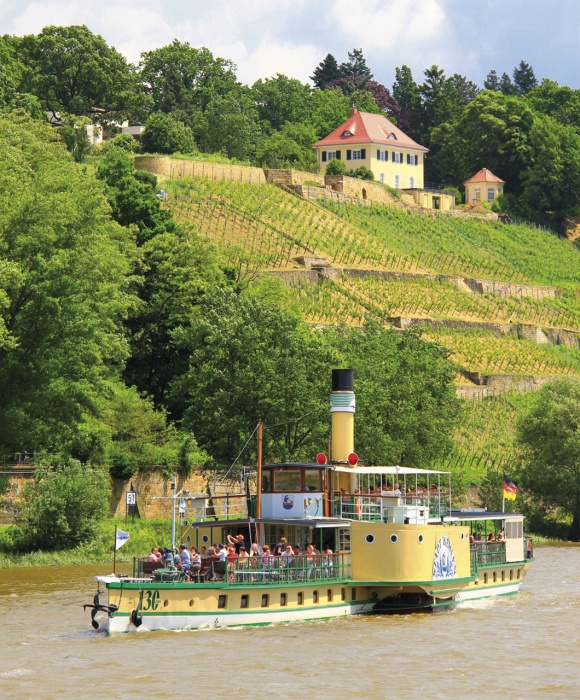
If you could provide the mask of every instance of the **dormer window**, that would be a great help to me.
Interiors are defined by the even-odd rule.
[[[388,135],[388,139],[395,140],[396,138],[395,134],[393,133],[389,133]]]
[[[349,137],[353,135],[351,131],[347,130],[343,132],[342,136],[345,137]]]

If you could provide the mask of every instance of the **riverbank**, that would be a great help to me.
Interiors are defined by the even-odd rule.
[[[102,522],[94,540],[73,549],[53,552],[43,552],[17,553],[11,552],[11,525],[0,527],[0,569],[20,568],[44,566],[63,566],[99,563],[112,563],[115,526],[127,531],[131,534],[129,540],[117,553],[117,563],[131,562],[134,556],[148,554],[152,547],[170,546],[171,538],[171,519],[143,520],[136,519],[133,524],[130,519],[126,524],[124,519],[115,519],[111,518]],[[179,529],[177,528],[175,537],[179,537]]]

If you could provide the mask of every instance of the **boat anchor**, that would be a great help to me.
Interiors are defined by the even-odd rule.
[[[100,604],[99,595],[105,592],[101,590],[97,590],[93,600],[93,604],[86,604],[82,606],[85,611],[87,608],[91,609],[91,623],[94,629],[99,629],[99,624],[95,619],[97,612],[105,612],[109,617],[118,610],[118,606],[113,604],[109,605]]]

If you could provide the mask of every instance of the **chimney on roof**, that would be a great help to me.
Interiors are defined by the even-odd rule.
[[[356,108],[353,103],[352,107],[351,116],[353,116],[358,112],[357,108]]]

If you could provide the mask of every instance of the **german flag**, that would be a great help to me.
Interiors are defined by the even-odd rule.
[[[510,500],[515,500],[518,492],[518,483],[510,479],[504,474],[503,477],[503,498]]]

